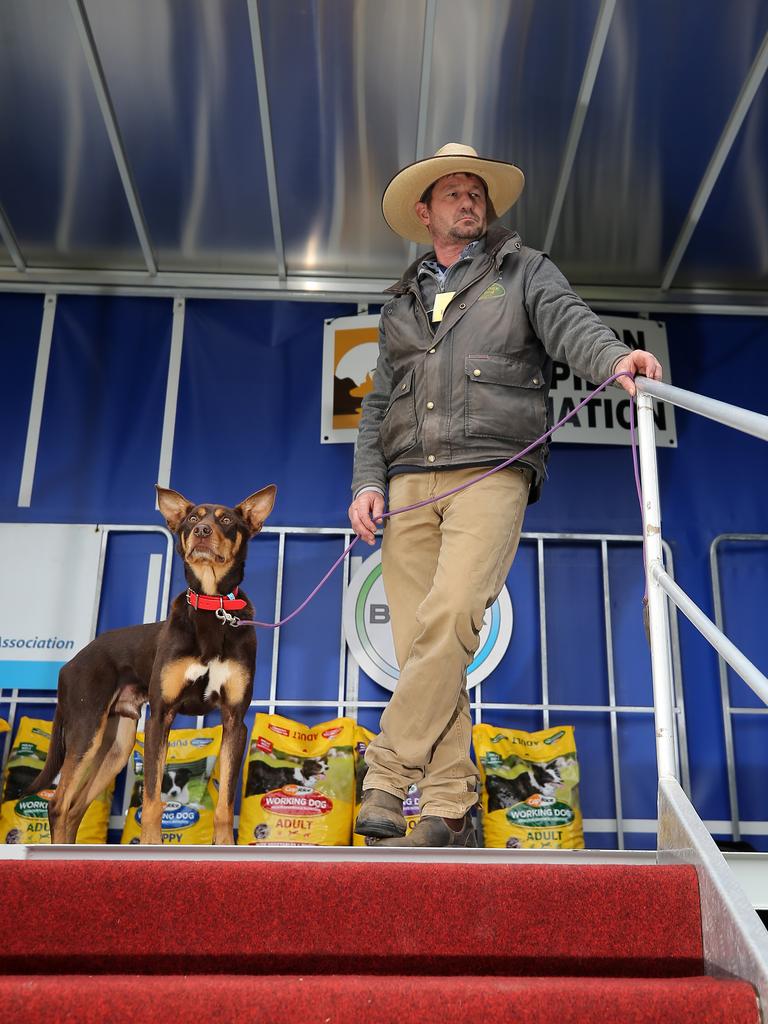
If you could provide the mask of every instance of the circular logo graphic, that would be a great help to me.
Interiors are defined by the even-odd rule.
[[[33,819],[44,819],[48,817],[48,799],[41,798],[39,794],[33,794],[22,797],[16,804],[14,808],[15,813],[23,817]]]
[[[376,682],[392,692],[399,676],[390,624],[389,608],[382,580],[381,553],[377,551],[365,560],[352,577],[344,599],[343,622],[346,641],[352,654],[365,673]],[[486,611],[480,635],[478,651],[467,672],[467,687],[472,688],[488,676],[499,663],[507,648],[512,634],[513,620],[512,604],[505,586],[494,604]]]
[[[193,807],[181,804],[176,801],[163,802],[161,828],[166,829],[179,829],[189,827],[197,823],[200,817],[198,810]],[[142,807],[136,810],[136,822],[141,825]]]

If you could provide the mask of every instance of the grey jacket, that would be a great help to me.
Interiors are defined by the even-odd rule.
[[[488,229],[484,247],[452,272],[445,287],[456,292],[441,321],[433,325],[423,302],[417,274],[421,256],[387,292],[392,296],[382,310],[374,388],[363,401],[352,483],[353,494],[366,484],[384,488],[388,476],[397,466],[451,468],[503,460],[520,452],[548,429],[548,396],[554,360],[565,362],[582,378],[599,383],[610,375],[616,362],[630,351],[575,293],[547,255],[524,246],[517,234],[495,225]],[[549,448],[545,443],[524,456],[535,475],[530,501],[538,499]]]

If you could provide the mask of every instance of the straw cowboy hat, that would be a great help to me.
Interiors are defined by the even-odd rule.
[[[524,176],[521,170],[512,164],[479,157],[475,149],[470,146],[458,143],[448,143],[439,149],[434,156],[406,166],[393,177],[385,189],[382,200],[382,213],[391,229],[408,240],[429,244],[431,240],[427,227],[419,220],[414,208],[427,188],[439,178],[452,173],[471,173],[483,179],[487,185],[489,202],[489,221],[503,214],[517,201],[524,187]]]

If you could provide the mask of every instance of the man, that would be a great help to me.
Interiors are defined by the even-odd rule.
[[[357,536],[373,545],[376,519],[384,512],[386,486],[392,510],[436,497],[465,484],[526,447],[547,430],[547,398],[554,360],[566,361],[580,377],[597,382],[622,369],[660,379],[661,367],[650,353],[628,350],[581,300],[546,255],[524,246],[518,235],[492,223],[515,203],[525,183],[521,170],[510,164],[480,158],[470,146],[449,143],[433,157],[405,167],[390,182],[383,196],[383,215],[392,229],[407,239],[431,243],[434,250],[408,267],[382,311],[375,388],[364,399],[355,460],[349,517]],[[355,831],[388,846],[476,846],[469,810],[476,802],[477,773],[469,755],[472,728],[465,675],[476,651],[484,614],[502,589],[516,551],[526,506],[539,497],[548,450],[541,444],[520,462],[448,497],[386,521],[381,561],[401,677],[381,720],[381,732],[368,748],[363,800]],[[401,802],[413,782],[421,791],[421,819],[407,838]],[[633,395],[635,386],[626,376],[619,381]]]

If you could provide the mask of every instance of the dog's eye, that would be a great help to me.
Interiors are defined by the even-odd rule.
[[[221,523],[225,525],[229,525],[232,521],[230,517],[224,515],[221,519]]]
[[[198,516],[194,514],[190,514],[188,518],[189,523],[194,523],[198,521]]]

